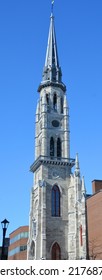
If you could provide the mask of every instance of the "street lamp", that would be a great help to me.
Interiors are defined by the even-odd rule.
[[[5,241],[6,231],[8,227],[9,223],[10,222],[6,219],[4,219],[1,223],[3,231],[3,235],[2,248],[1,259],[4,260],[5,258],[5,251],[4,253],[5,247]]]

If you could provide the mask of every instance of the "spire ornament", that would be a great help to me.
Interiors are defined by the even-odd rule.
[[[76,177],[80,177],[80,169],[79,164],[78,153],[76,154],[75,167],[75,175]]]

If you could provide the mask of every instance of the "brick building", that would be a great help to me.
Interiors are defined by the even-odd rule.
[[[98,259],[98,260],[102,259],[102,180],[93,180],[92,183],[92,187],[93,193],[87,200],[87,210],[88,228],[88,236],[89,254],[89,258],[92,259]]]
[[[8,254],[8,260],[26,260],[27,258],[27,247],[28,235],[29,227],[27,226],[22,226],[20,227],[14,231],[9,235],[10,239],[10,244]]]

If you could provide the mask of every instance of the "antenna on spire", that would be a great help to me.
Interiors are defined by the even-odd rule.
[[[51,0],[51,13],[53,14],[54,1],[55,0]]]

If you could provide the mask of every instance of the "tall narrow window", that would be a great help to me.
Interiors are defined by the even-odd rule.
[[[49,105],[49,97],[47,93],[46,96],[47,105]]]
[[[57,96],[55,92],[53,99],[53,108],[56,112],[57,110]]]
[[[57,185],[54,185],[52,189],[52,216],[54,216],[59,217],[60,215],[60,191]]]
[[[52,253],[51,259],[54,260],[61,260],[61,250],[59,244],[56,242],[55,242],[52,247],[52,250],[51,255]]]
[[[46,94],[46,98],[47,108],[48,113],[50,111],[49,102],[49,94]]]
[[[60,159],[61,155],[61,141],[59,137],[57,140],[57,157],[59,157]]]
[[[54,155],[54,141],[53,137],[51,137],[50,142],[50,156],[53,157]]]
[[[63,113],[63,98],[61,96],[61,101],[60,99],[61,105],[61,113]]]

